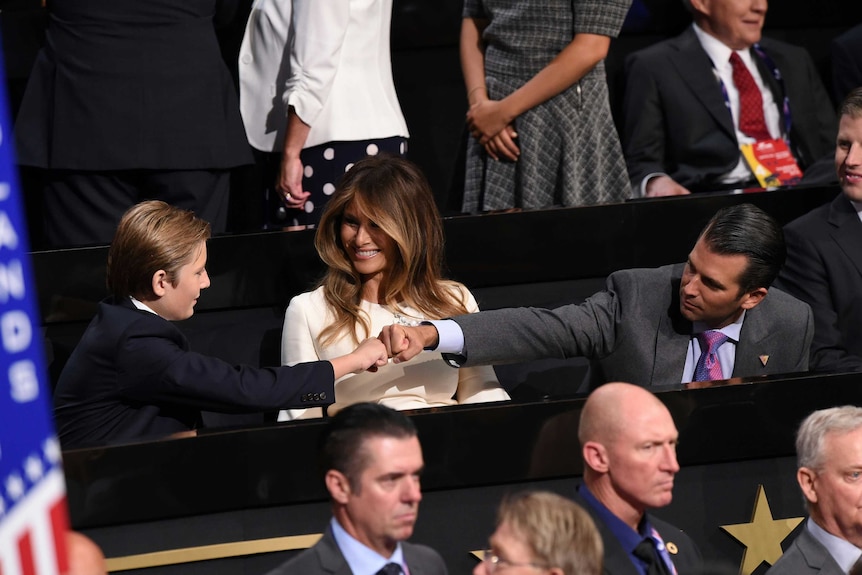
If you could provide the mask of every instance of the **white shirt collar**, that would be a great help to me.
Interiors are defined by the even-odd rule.
[[[735,343],[739,341],[741,329],[744,321],[746,310],[743,311],[739,318],[734,322],[724,327],[717,330],[725,335]],[[692,333],[696,335],[705,331],[712,330],[705,323],[698,321],[694,321],[692,328]]]
[[[853,200],[849,200],[851,204],[856,211],[857,212],[857,216],[862,220],[862,202],[858,202]]]
[[[705,31],[696,24],[693,24],[694,31],[698,39],[717,71],[722,71],[726,68],[730,67],[729,59],[733,50],[717,38],[711,35]],[[750,53],[749,49],[744,49],[735,51],[742,59],[750,70],[755,65]]]
[[[810,516],[805,526],[814,538],[824,546],[841,569],[845,572],[849,572],[850,569],[862,555],[862,551],[851,543],[826,531],[817,524]]]
[[[154,310],[142,302],[131,296],[128,297],[136,308],[143,311],[147,311],[155,315],[158,315]]]

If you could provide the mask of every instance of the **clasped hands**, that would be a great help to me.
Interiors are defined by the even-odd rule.
[[[517,134],[512,124],[513,119],[508,119],[502,102],[494,100],[485,99],[477,102],[471,106],[467,113],[466,119],[471,135],[483,145],[489,156],[495,160],[504,159],[516,162],[520,153],[519,148],[515,141]]]

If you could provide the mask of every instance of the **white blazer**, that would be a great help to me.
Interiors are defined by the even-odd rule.
[[[288,106],[293,106],[300,119],[311,126],[305,148],[333,141],[355,141],[409,135],[395,91],[391,72],[390,31],[392,0],[254,0],[239,55],[240,107],[250,145],[260,150],[277,152],[282,150]]]

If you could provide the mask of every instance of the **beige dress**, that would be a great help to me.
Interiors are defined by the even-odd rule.
[[[499,383],[492,367],[486,366],[455,369],[446,364],[437,352],[423,352],[409,362],[397,364],[391,362],[374,373],[367,372],[346,375],[335,382],[335,404],[328,408],[329,415],[350,404],[365,401],[374,401],[399,410],[426,408],[459,404],[509,400],[509,396]],[[286,312],[282,340],[282,365],[292,365],[302,362],[332,359],[351,352],[357,347],[352,338],[345,336],[324,348],[317,340],[321,332],[333,320],[325,301],[322,287],[313,291],[300,294],[292,299]],[[370,318],[371,328],[370,336],[377,336],[383,327],[395,323],[414,325],[427,318],[418,312],[407,308],[397,312],[375,303],[362,301],[361,309]],[[321,416],[321,409],[281,411],[278,420],[286,420]],[[466,298],[469,312],[479,311],[475,300],[465,286],[460,286]],[[362,340],[365,334],[358,334]]]

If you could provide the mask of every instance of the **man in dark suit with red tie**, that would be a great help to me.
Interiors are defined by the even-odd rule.
[[[378,575],[447,575],[447,569],[439,554],[428,547],[405,542],[412,534],[421,499],[420,476],[424,466],[421,448],[413,422],[405,415],[382,405],[371,403],[359,403],[346,407],[332,418],[322,444],[321,457],[325,483],[331,499],[333,517],[318,543],[272,571],[267,575],[356,575],[372,573]]]
[[[827,94],[808,53],[802,48],[760,37],[767,10],[767,0],[685,0],[695,23],[680,35],[629,55],[626,62],[626,83],[622,141],[635,196],[663,196],[758,185],[740,150],[740,145],[772,139],[785,141],[808,182],[832,180],[832,173],[820,160],[830,152],[835,128],[835,116]]]
[[[842,105],[835,154],[835,165],[842,191],[832,202],[816,209],[786,225],[787,260],[775,284],[811,305],[814,316],[815,329],[811,347],[810,368],[823,371],[862,371],[862,221],[859,216],[862,211],[862,88],[857,88],[850,93]]]

